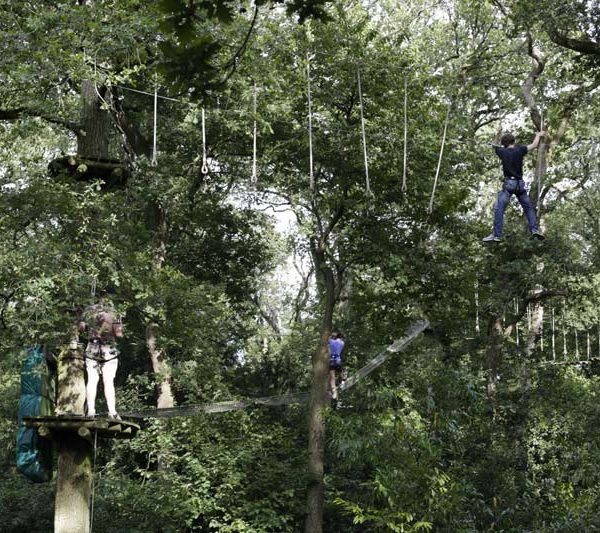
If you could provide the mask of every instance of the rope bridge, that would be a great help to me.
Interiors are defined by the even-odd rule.
[[[126,412],[122,415],[128,418],[167,418],[183,416],[190,416],[200,412],[209,413],[220,413],[241,410],[256,406],[266,406],[270,407],[308,402],[309,392],[300,392],[280,395],[260,397],[255,398],[181,406],[169,408],[151,409]],[[426,319],[415,323],[406,330],[404,336],[387,347],[354,374],[348,378],[340,390],[347,390],[361,380],[367,376],[380,366],[394,353],[402,351],[416,339],[430,325]]]

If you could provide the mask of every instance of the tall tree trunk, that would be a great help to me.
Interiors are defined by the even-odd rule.
[[[158,394],[157,403],[157,408],[169,408],[174,406],[174,398],[171,386],[171,376],[170,367],[164,349],[158,347],[157,340],[157,333],[160,327],[156,322],[150,321],[146,327],[146,342],[152,364],[153,371],[157,380],[157,390]]]
[[[85,79],[82,83],[81,95],[82,99],[81,124],[81,130],[78,134],[78,143],[77,152],[79,156],[87,158],[105,159],[109,159],[109,144],[111,124],[111,118],[108,110],[102,109],[102,99],[109,99],[109,94],[106,87],[97,87],[93,81]]]
[[[159,324],[151,317],[146,325],[146,345],[151,358],[152,366],[157,382],[157,390],[158,394],[157,405],[158,408],[169,408],[174,406],[174,398],[171,386],[171,371],[166,352],[163,348],[159,348],[157,340],[160,328]],[[154,251],[154,269],[156,273],[160,272],[166,260],[166,248],[167,230],[166,213],[163,206],[157,204],[153,206],[156,217],[156,239]]]
[[[57,472],[55,506],[55,533],[87,533],[89,529],[91,488],[92,484],[92,446],[75,432],[62,432],[57,441]],[[101,110],[99,97],[93,82],[84,80],[81,91],[81,107],[82,129],[78,135],[78,156],[104,158],[108,157],[110,119],[107,111]],[[61,352],[58,362],[58,394],[56,410],[58,415],[65,414],[84,415],[85,387],[84,364],[82,349],[77,348],[78,335],[76,327],[72,333],[72,348],[66,348]]]
[[[93,452],[91,444],[79,436],[76,431],[64,431],[57,435],[56,444],[58,460],[57,465],[54,528],[55,533],[89,533],[90,511],[90,501],[92,482],[92,456]],[[82,350],[77,347],[77,333],[75,328],[73,335],[72,348],[64,347],[58,356],[58,393],[56,409],[57,415],[83,415],[85,396],[84,363]]]
[[[305,533],[320,533],[322,529],[324,501],[324,483],[323,479],[325,455],[325,426],[323,411],[328,404],[327,387],[327,382],[329,367],[329,339],[332,328],[333,314],[335,303],[335,281],[332,269],[327,264],[322,247],[313,249],[313,257],[317,279],[317,285],[321,298],[323,313],[320,332],[320,340],[312,358],[312,379],[309,409],[308,432],[308,469],[307,512],[305,526]]]

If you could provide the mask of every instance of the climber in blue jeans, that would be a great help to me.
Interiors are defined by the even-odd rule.
[[[505,210],[510,200],[511,195],[514,194],[522,207],[528,223],[532,236],[541,240],[545,238],[538,228],[535,211],[526,190],[523,178],[523,159],[528,152],[538,147],[540,140],[544,135],[544,131],[539,131],[531,144],[527,145],[515,144],[515,136],[511,133],[506,133],[500,138],[501,146],[494,146],[496,153],[501,160],[504,178],[503,188],[498,194],[494,210],[494,220],[493,233],[483,239],[483,242],[497,242],[502,241],[504,214]]]

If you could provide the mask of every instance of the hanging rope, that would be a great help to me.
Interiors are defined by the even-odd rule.
[[[443,131],[442,141],[439,155],[435,177],[431,196],[428,208],[428,214],[432,214],[433,210],[433,203],[438,181],[446,139],[447,130],[448,126],[450,113],[452,105],[452,101],[448,105],[444,126]]]
[[[475,307],[475,331],[478,336],[480,332],[479,311],[479,296],[478,283],[478,279],[476,279],[474,283],[474,287]]]
[[[359,104],[361,124],[362,142],[363,146],[364,164],[365,169],[366,191],[366,195],[373,196],[370,188],[368,160],[364,114],[364,110],[362,90],[360,68],[360,64],[357,62],[356,67],[358,88],[359,98]]]
[[[156,79],[155,80],[154,103],[153,130],[153,148],[151,164],[153,166],[157,166],[157,121],[158,99],[158,85]]]
[[[206,138],[205,115],[205,110],[203,106],[202,111],[202,149],[203,153],[202,158],[202,165],[201,170],[202,174],[207,175],[209,171],[207,163],[206,144]]]
[[[256,184],[257,180],[257,86],[254,82],[253,93],[253,114],[254,118],[253,137],[253,155],[252,174],[251,178],[252,184]]]
[[[562,323],[563,345],[563,358],[566,359],[567,357],[567,344],[566,333],[565,312],[565,300],[563,300],[562,317]]]
[[[555,311],[554,307],[552,307],[551,312],[551,316],[552,340],[551,342],[552,346],[552,360],[556,360],[555,338]]]
[[[519,339],[520,341],[519,332],[519,328],[518,321],[515,325],[516,337],[516,345],[519,346]],[[518,316],[519,312],[519,305],[517,299],[514,299],[515,309],[515,315]]]
[[[95,275],[92,279],[91,286],[91,297],[94,298],[95,298],[96,294],[97,281],[97,277]]]
[[[307,74],[307,93],[308,115],[308,124],[309,146],[309,168],[310,190],[312,192],[314,192],[313,157],[312,127],[312,112],[311,89],[310,57],[308,51],[306,56]]]
[[[408,124],[407,115],[407,76],[404,79],[404,136],[403,159],[403,167],[402,190],[403,194],[407,192],[407,122]]]

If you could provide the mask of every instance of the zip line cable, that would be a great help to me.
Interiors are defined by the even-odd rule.
[[[133,418],[167,418],[183,416],[191,416],[201,412],[208,413],[220,413],[241,410],[257,406],[264,406],[269,407],[302,403],[307,402],[310,396],[308,392],[299,392],[280,395],[261,397],[256,398],[180,406],[171,408],[149,409],[121,413],[124,417]],[[380,366],[394,353],[401,352],[413,342],[424,331],[429,327],[429,321],[421,320],[410,326],[405,332],[404,336],[385,348],[354,374],[348,378],[340,390],[346,390],[353,386]]]
[[[356,63],[356,68],[358,88],[359,98],[359,104],[361,124],[362,142],[363,146],[364,164],[365,170],[366,190],[366,194],[369,196],[373,196],[370,187],[368,161],[366,137],[365,129],[364,110],[362,90],[360,68],[360,64]]]

